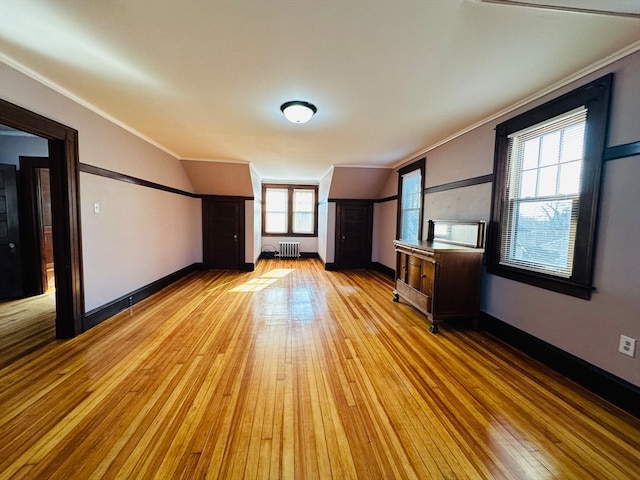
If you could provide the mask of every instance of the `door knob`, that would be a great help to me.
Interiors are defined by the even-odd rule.
[[[11,249],[15,249],[15,243],[12,242],[8,244],[9,248]]]

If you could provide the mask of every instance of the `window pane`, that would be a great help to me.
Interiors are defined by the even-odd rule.
[[[295,212],[293,220],[293,233],[302,233],[307,234],[314,233],[314,218],[313,213]]]
[[[556,193],[557,178],[558,166],[550,166],[552,167],[541,168],[540,170],[538,186],[538,196],[542,197],[547,196],[555,195]]]
[[[514,222],[515,227],[510,250],[509,260],[526,265],[533,269],[546,269],[558,272],[565,272],[566,277],[571,270],[569,247],[573,243],[572,234],[572,199],[557,201],[521,202],[516,205]]]
[[[287,211],[287,201],[288,193],[286,189],[278,189],[268,188],[266,191],[266,207],[267,211]]]
[[[552,165],[558,163],[560,146],[561,131],[558,131],[545,135],[541,139],[542,143],[542,147],[540,159],[540,166]]]
[[[266,223],[265,227],[265,231],[269,233],[287,233],[287,218],[286,213],[281,213],[267,212],[265,218]]]
[[[520,198],[535,197],[536,193],[537,177],[538,169],[530,171],[523,172],[522,177],[521,189],[520,194]]]
[[[287,221],[288,195],[288,190],[281,188],[267,188],[265,195],[265,223],[264,230],[268,233],[286,233],[288,228]]]
[[[561,162],[566,162],[575,160],[579,160],[583,159],[585,122],[580,123],[566,128],[564,131],[561,156]]]
[[[561,165],[560,169],[559,194],[570,195],[579,193],[582,167],[582,161],[575,161]]]
[[[535,138],[524,143],[523,164],[523,169],[528,170],[533,168],[537,168],[538,164],[539,150],[540,138]]]
[[[418,240],[419,210],[404,210],[402,214],[403,215],[403,219],[401,227],[401,239],[408,240]]]
[[[311,190],[307,190],[295,189],[293,195],[293,206],[294,212],[299,211],[311,212],[314,208],[314,197],[315,191]]]
[[[422,186],[421,172],[418,168],[402,176],[401,220],[400,225],[400,234],[402,239],[417,241],[419,236],[420,214],[420,208],[422,199],[421,184]]]
[[[315,233],[314,217],[315,207],[315,190],[303,189],[294,189],[293,194],[293,233],[306,234],[311,234]]]

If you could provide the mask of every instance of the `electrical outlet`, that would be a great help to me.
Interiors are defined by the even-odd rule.
[[[623,354],[633,357],[635,356],[636,339],[624,335],[620,335],[619,347],[618,351]]]

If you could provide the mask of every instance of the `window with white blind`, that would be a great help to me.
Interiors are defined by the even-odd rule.
[[[397,238],[408,241],[416,242],[422,238],[422,210],[424,183],[424,173],[425,159],[420,160],[400,169],[399,173],[398,190],[398,215]]]
[[[575,296],[589,299],[592,285],[597,203],[606,133],[611,83],[611,76],[606,76],[496,127],[496,154],[494,168],[494,187],[488,270],[492,273]]]
[[[263,236],[311,236],[316,235],[317,225],[317,187],[300,185],[263,185]]]
[[[507,181],[504,202],[502,244],[500,263],[556,275],[566,278],[571,277],[580,195],[580,179],[582,168],[587,109],[583,106],[576,110],[508,136]]]
[[[288,188],[266,188],[263,200],[265,208],[264,229],[265,233],[276,234],[283,234],[288,233]]]
[[[293,215],[292,230],[294,234],[315,234],[315,207],[316,203],[315,196],[315,190],[294,188],[293,191],[293,210]]]

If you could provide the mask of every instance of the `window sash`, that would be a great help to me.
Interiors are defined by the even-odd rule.
[[[587,108],[581,107],[508,136],[507,177],[507,186],[505,190],[502,237],[499,264],[552,275],[568,279],[573,275],[574,251],[578,223],[581,175],[584,149],[584,131],[586,123]]]
[[[315,233],[315,191],[314,189],[293,189],[293,207],[292,211],[293,215],[292,228],[293,233],[300,234],[311,234]]]
[[[286,234],[288,231],[288,190],[285,188],[273,188],[267,187],[265,190],[265,220],[264,231],[273,234]]]
[[[400,202],[400,238],[404,240],[417,241],[420,235],[420,219],[422,196],[422,173],[420,168],[401,175],[402,191]]]

